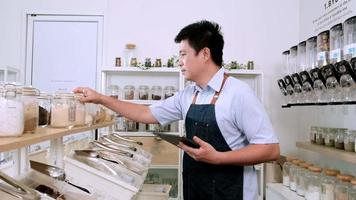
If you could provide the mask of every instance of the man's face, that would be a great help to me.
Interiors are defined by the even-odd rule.
[[[200,52],[197,54],[195,50],[190,46],[188,41],[183,39],[180,43],[179,60],[179,66],[181,67],[181,71],[187,80],[191,80],[193,81],[197,80],[197,76],[198,76],[203,72],[204,68],[204,61],[202,53]]]

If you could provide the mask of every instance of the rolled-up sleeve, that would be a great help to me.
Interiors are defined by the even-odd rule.
[[[250,144],[264,144],[279,143],[277,136],[274,131],[268,116],[262,104],[259,100],[255,95],[252,90],[250,90],[244,94],[238,102],[243,105],[238,107],[242,110],[237,110],[237,113],[234,114],[238,122],[236,123],[240,124],[242,131],[245,135]]]
[[[152,114],[161,125],[165,125],[175,121],[183,119],[182,109],[181,100],[183,92],[184,91],[181,91],[176,94],[175,95],[155,104],[151,104],[150,109]]]

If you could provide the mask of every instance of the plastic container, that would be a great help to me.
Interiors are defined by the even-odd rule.
[[[349,61],[353,58],[356,57],[356,16],[351,17],[344,21],[344,58]]]
[[[136,200],[168,200],[169,198],[169,194],[171,187],[171,185],[152,184],[143,184],[142,188],[140,190],[137,195]]]
[[[329,53],[330,61],[331,64],[334,64],[341,61],[343,58],[343,27],[341,23],[339,24],[337,24],[330,28],[330,51]]]

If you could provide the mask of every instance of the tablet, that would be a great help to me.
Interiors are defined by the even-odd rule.
[[[194,148],[198,148],[200,147],[197,143],[192,140],[182,136],[167,133],[159,132],[152,133],[158,136],[164,140],[176,146],[181,142],[190,147]]]

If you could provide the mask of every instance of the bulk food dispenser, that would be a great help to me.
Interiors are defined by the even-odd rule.
[[[285,51],[281,54],[284,56],[284,68],[282,70],[282,75],[284,76],[288,75],[288,62],[289,50]],[[286,84],[284,80],[283,79],[279,79],[277,82],[281,92],[283,96],[283,97],[287,98],[288,94],[286,88]],[[285,103],[288,103],[288,99],[287,102]]]
[[[291,76],[294,85],[293,89],[294,91],[294,102],[297,103],[301,103],[302,89],[302,85],[301,80],[298,73],[299,68],[298,63],[297,54],[298,56],[298,46],[294,46],[290,48],[290,58],[289,60],[290,68],[293,73]]]
[[[306,46],[306,41],[302,41],[304,42],[300,42],[298,46],[298,52],[297,57],[299,70],[298,70],[301,83],[302,87],[302,91],[301,102],[308,102],[312,101],[311,96],[312,95],[311,92],[313,90],[312,85],[311,79],[307,70],[308,69],[307,65]]]

